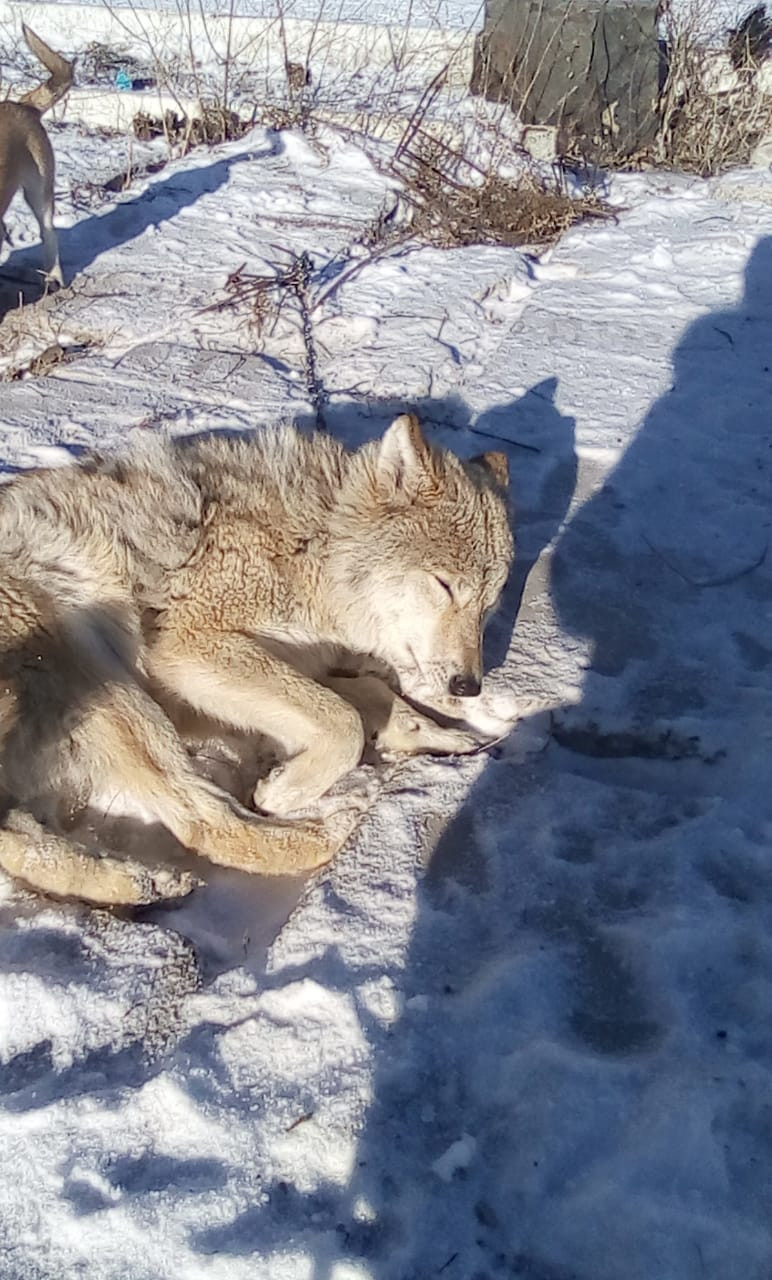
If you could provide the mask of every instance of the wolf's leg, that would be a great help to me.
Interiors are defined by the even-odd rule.
[[[330,860],[346,840],[356,824],[357,814],[351,807],[321,823],[286,824],[255,816],[196,774],[171,722],[149,696],[136,686],[112,685],[89,711],[77,735],[81,770],[85,765],[95,781],[116,786],[138,798],[186,847],[194,849],[213,862],[262,874],[295,874],[316,868]]]
[[[267,777],[258,783],[254,794],[255,804],[267,813],[286,815],[307,808],[361,761],[364,744],[362,718],[352,705],[241,634],[186,629],[183,637],[171,628],[162,633],[148,657],[152,676],[165,688],[204,714],[241,730],[266,734],[278,742],[288,758]]]
[[[427,715],[414,709],[382,680],[372,675],[346,677],[325,677],[324,683],[356,708],[362,720],[367,741],[386,754],[430,754],[445,755],[469,753],[479,749],[483,740],[472,733],[457,728],[441,726]]]
[[[185,872],[170,868],[151,869],[133,861],[109,857],[96,857],[74,842],[43,827],[29,814],[16,809],[8,814],[0,831],[0,868],[38,891],[62,897],[75,897],[99,905],[139,905],[186,895],[193,886],[192,878]]]

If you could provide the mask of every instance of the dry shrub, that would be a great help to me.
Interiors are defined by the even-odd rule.
[[[611,211],[594,190],[575,197],[567,193],[557,177],[548,177],[522,154],[522,171],[513,177],[504,176],[494,168],[484,170],[444,140],[432,137],[419,130],[413,132],[409,144],[399,146],[392,168],[403,184],[403,196],[412,209],[411,233],[424,241],[445,247],[485,244],[544,247],[553,243],[571,226],[586,219],[611,217]]]
[[[245,262],[227,277],[223,290],[225,297],[202,309],[202,313],[240,312],[244,316],[251,335],[256,341],[260,339],[269,322],[277,318],[281,300],[281,292],[286,283],[281,274],[263,275],[247,272]]]
[[[153,69],[151,65],[135,57],[126,46],[111,46],[99,41],[91,41],[78,57],[78,65],[81,81],[90,84],[104,84],[113,85],[117,74],[124,70],[134,82],[151,83],[153,78]]]
[[[507,100],[523,121],[542,120],[557,127],[557,149],[564,163],[610,169],[662,166],[708,176],[750,161],[757,146],[772,130],[772,96],[764,93],[760,69],[772,53],[772,22],[765,4],[751,5],[732,31],[724,25],[725,9],[713,0],[660,0],[660,86],[652,91],[648,121],[632,133],[618,123],[626,116],[619,103],[608,99],[598,121],[598,99],[608,92],[596,75],[605,53],[601,40],[603,8],[600,4],[593,56],[586,79],[579,75],[561,103],[553,104],[554,86],[564,84],[565,72],[561,61],[572,56],[570,42],[564,44],[557,24],[535,65],[531,45],[538,51],[542,45],[525,22],[519,49],[513,49],[511,66],[492,59],[485,32],[478,38],[474,91]],[[569,29],[575,0],[565,0],[563,17]],[[532,0],[531,12],[537,15],[537,36],[542,22],[539,0]],[[608,65],[610,82],[617,85],[615,66]],[[630,24],[635,23],[635,5],[630,8]]]
[[[312,113],[310,100],[305,96],[297,97],[287,105],[265,99],[255,104],[253,114],[254,122],[277,132],[294,129],[300,130],[313,138],[316,134],[316,121]]]
[[[766,5],[762,4],[750,11],[736,28],[732,29],[729,33],[728,51],[733,68],[737,71],[758,70],[772,51],[772,21],[767,14]]]
[[[772,100],[761,95],[753,83],[744,82],[729,90],[709,95],[689,90],[663,118],[659,160],[667,165],[706,177],[749,162],[757,146],[772,129]]]
[[[2,381],[8,382],[48,376],[58,366],[64,365],[82,357],[89,351],[101,345],[100,341],[90,338],[85,338],[81,341],[65,343],[55,341],[41,351],[24,362],[6,369],[2,375]]]
[[[311,288],[313,266],[309,253],[304,250],[299,254],[284,250],[289,259],[287,267],[271,275],[260,275],[246,271],[246,262],[229,275],[224,286],[225,297],[202,309],[201,314],[228,311],[245,314],[252,339],[259,341],[270,320],[275,325],[283,303],[288,297],[293,299],[298,311],[304,348],[306,389],[316,414],[316,427],[321,430],[327,430],[324,412],[327,396],[318,370],[317,353],[313,330]]]
[[[140,141],[148,141],[157,137],[165,137],[169,145],[178,144],[185,153],[195,146],[203,144],[216,144],[240,138],[251,126],[251,122],[242,120],[236,113],[215,104],[204,104],[201,116],[188,117],[170,110],[166,110],[163,117],[152,116],[144,112],[138,112],[133,119],[133,133]]]
[[[660,103],[660,129],[653,159],[657,163],[707,177],[749,162],[756,147],[772,129],[772,98],[762,91],[757,73],[770,48],[770,27],[758,10],[752,11],[729,36],[728,53],[723,67],[714,42],[704,36],[704,18],[697,0],[693,8],[673,14],[669,9],[665,16],[665,42],[667,54],[667,73]],[[723,48],[727,47],[724,31]]]

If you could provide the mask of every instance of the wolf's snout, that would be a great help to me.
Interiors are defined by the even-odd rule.
[[[449,691],[452,696],[456,697],[471,698],[479,696],[481,689],[481,682],[474,674],[457,674],[452,676],[449,682]]]

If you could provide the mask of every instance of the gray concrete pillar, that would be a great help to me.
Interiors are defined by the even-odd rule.
[[[656,132],[661,60],[657,29],[657,0],[487,0],[485,26],[476,43],[472,91],[491,99],[509,102],[525,124],[557,126],[559,153],[574,152],[602,161],[605,154],[630,155],[651,142]]]

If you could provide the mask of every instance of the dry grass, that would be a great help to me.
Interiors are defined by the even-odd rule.
[[[758,145],[772,130],[772,100],[760,94],[754,83],[745,80],[729,90],[709,95],[693,85],[670,100],[664,113],[656,157],[658,164],[708,177],[748,163]]]
[[[99,41],[91,41],[78,57],[78,68],[81,80],[90,84],[104,84],[112,86],[118,73],[123,70],[135,81],[146,82],[151,80],[153,69],[151,65],[135,57],[126,46],[111,46]]]
[[[140,141],[148,141],[157,137],[165,137],[170,147],[174,146],[180,148],[180,154],[185,154],[197,145],[213,145],[236,139],[244,135],[252,125],[252,121],[244,121],[234,112],[214,104],[202,104],[201,115],[191,117],[168,110],[163,117],[152,116],[144,112],[138,112],[133,121],[133,133]]]
[[[244,264],[228,276],[224,286],[224,297],[202,309],[202,314],[230,311],[245,317],[247,327],[253,341],[259,344],[269,323],[274,326],[278,320],[282,306],[288,298],[294,302],[299,318],[304,350],[306,389],[315,411],[317,429],[326,430],[324,409],[327,397],[318,369],[317,352],[312,319],[311,285],[314,267],[307,251],[298,254],[282,250],[290,260],[285,268],[271,275],[260,275],[246,271]]]
[[[665,13],[667,61],[667,74],[660,102],[660,128],[652,159],[657,164],[708,177],[749,162],[757,145],[772,131],[772,97],[764,93],[759,84],[758,70],[770,51],[770,25],[756,9],[733,32],[716,33],[713,40],[704,38],[706,15],[704,0],[694,0],[693,8],[673,14],[669,8]],[[727,50],[726,66],[723,70],[715,52],[719,45]]]
[[[282,292],[288,286],[281,274],[259,275],[246,270],[244,263],[227,277],[223,290],[224,296],[203,309],[202,314],[212,313],[235,312],[243,317],[252,338],[257,342],[261,339],[269,322],[276,322],[281,304]]]
[[[595,190],[576,197],[569,195],[558,178],[545,176],[523,153],[521,173],[514,177],[505,176],[493,166],[484,169],[449,143],[414,129],[408,143],[398,148],[393,168],[403,185],[403,196],[411,209],[411,234],[422,241],[448,248],[480,244],[545,247],[555,242],[570,226],[588,219],[603,219],[612,213]]]
[[[48,376],[54,369],[72,362],[82,357],[89,351],[101,347],[102,341],[91,336],[84,336],[80,341],[54,341],[38,352],[26,359],[7,367],[0,376],[0,381],[7,382]]]

